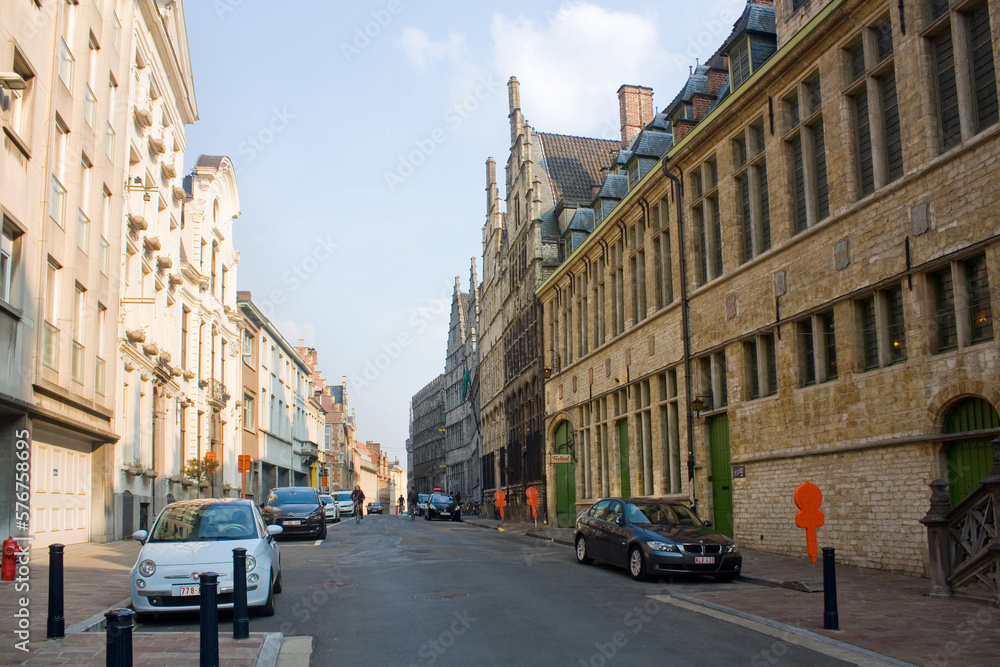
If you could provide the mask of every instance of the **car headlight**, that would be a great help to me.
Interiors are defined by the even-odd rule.
[[[137,579],[135,583],[136,583],[136,588],[139,589],[143,589],[146,587],[146,583],[144,579]]]
[[[650,548],[655,551],[675,552],[679,551],[678,547],[674,544],[657,541],[652,541],[647,543]]]
[[[246,572],[249,572],[255,569],[257,563],[255,558],[251,556],[247,555],[246,558]]]
[[[730,544],[725,547],[724,553],[730,554],[732,553],[736,553],[738,552],[738,548],[736,544]]]
[[[139,565],[138,570],[141,575],[145,577],[151,577],[155,573],[156,569],[155,563],[151,560],[146,560],[142,561]]]

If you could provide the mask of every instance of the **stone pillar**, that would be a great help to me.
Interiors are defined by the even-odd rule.
[[[930,483],[932,490],[930,511],[919,521],[927,527],[930,568],[931,588],[930,596],[948,598],[952,597],[952,591],[948,582],[948,578],[951,573],[951,565],[947,519],[947,515],[951,509],[947,482],[939,478]]]

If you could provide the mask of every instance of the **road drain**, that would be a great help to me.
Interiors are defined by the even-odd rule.
[[[433,600],[444,600],[459,599],[468,597],[468,593],[456,593],[439,592],[433,593],[413,596],[416,598],[414,599]]]
[[[357,586],[358,582],[332,581],[327,582],[323,582],[310,585],[310,588],[317,589],[332,589],[346,587]]]

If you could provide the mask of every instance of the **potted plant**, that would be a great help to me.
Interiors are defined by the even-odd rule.
[[[218,470],[220,464],[217,458],[213,456],[207,455],[203,458],[192,458],[187,461],[182,470],[182,474],[193,482],[197,482],[201,488],[208,489],[210,477]]]
[[[142,475],[147,478],[152,479],[156,477],[157,475],[156,471],[152,468],[146,468],[142,471]]]
[[[144,469],[144,465],[138,457],[129,462],[125,462],[123,465],[123,470],[128,474],[135,476],[141,475]]]

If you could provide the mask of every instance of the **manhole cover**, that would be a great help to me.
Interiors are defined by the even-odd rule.
[[[414,596],[415,599],[432,600],[444,600],[459,599],[468,597],[468,593],[455,593],[440,592],[436,593],[432,593]]]
[[[310,588],[317,589],[332,589],[344,587],[358,586],[357,582],[333,581],[323,582],[310,585]]]

